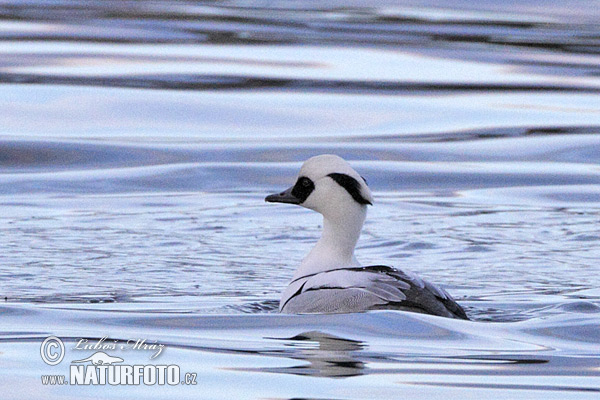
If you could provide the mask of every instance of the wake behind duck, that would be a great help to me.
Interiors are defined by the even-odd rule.
[[[265,201],[300,205],[323,214],[323,232],[321,238],[301,263],[280,301],[280,311],[286,313],[344,313],[383,309],[394,309],[462,319],[469,319],[464,311],[447,292],[411,273],[383,265],[361,266],[353,253],[367,215],[367,205],[372,205],[373,197],[364,179],[343,159],[334,155],[321,155],[309,159],[304,163],[294,186],[281,193],[267,196]]]

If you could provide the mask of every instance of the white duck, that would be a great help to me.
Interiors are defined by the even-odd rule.
[[[447,292],[413,274],[384,265],[361,266],[353,254],[366,217],[367,206],[373,203],[372,195],[364,179],[343,159],[335,155],[321,155],[309,159],[304,163],[294,186],[281,193],[267,196],[265,201],[296,204],[323,214],[323,232],[321,238],[300,265],[280,300],[280,311],[286,313],[344,313],[380,309],[395,309],[463,319],[468,319],[464,311]]]

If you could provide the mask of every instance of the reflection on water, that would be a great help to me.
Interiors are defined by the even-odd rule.
[[[308,362],[309,364],[289,368],[273,369],[263,369],[262,372],[270,372],[325,377],[349,377],[364,374],[365,365],[359,358],[357,351],[362,349],[366,346],[360,341],[346,339],[317,331],[311,331],[299,334],[286,340],[290,341],[291,344],[297,347],[297,351],[291,358]]]
[[[49,330],[66,340],[66,361],[77,359],[82,355],[71,346],[83,332],[101,331],[110,338],[125,341],[143,334],[152,340],[165,345],[164,351],[155,363],[176,363],[184,371],[196,371],[203,387],[158,387],[143,392],[152,399],[174,394],[179,398],[276,398],[338,398],[372,398],[376,392],[385,397],[413,396],[425,392],[436,398],[461,397],[477,389],[480,395],[526,396],[535,399],[555,393],[562,398],[579,399],[597,396],[599,379],[597,342],[600,338],[597,316],[576,314],[516,323],[494,324],[451,320],[419,314],[391,311],[350,314],[298,316],[282,315],[259,315],[214,316],[174,313],[100,312],[89,306],[87,310],[71,310],[67,314],[61,308],[20,306],[2,307],[3,322],[15,328],[2,334],[2,341],[9,350],[3,357],[15,372],[6,382],[21,381],[37,387],[30,370],[41,370],[38,358],[22,356],[29,353],[39,355],[39,343]],[[75,396],[88,395],[90,387],[69,386],[56,388],[54,393]],[[148,355],[137,352],[122,352],[121,356],[129,363],[148,363]],[[61,373],[67,367],[60,365],[46,370]],[[109,397],[120,397],[118,388],[111,388]],[[126,387],[121,394],[130,393]]]

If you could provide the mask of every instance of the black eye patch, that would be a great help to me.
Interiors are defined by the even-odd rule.
[[[332,173],[327,175],[330,177],[347,191],[352,197],[355,201],[362,205],[373,204],[368,200],[363,197],[360,190],[360,183],[354,178],[348,175],[339,173]]]
[[[291,194],[299,200],[301,205],[309,196],[315,188],[315,186],[312,180],[306,177],[299,177],[291,192]]]

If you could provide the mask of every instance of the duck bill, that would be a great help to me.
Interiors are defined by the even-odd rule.
[[[283,192],[269,195],[265,199],[266,202],[280,203],[295,204],[297,205],[301,203],[299,199],[292,194],[292,186]]]

